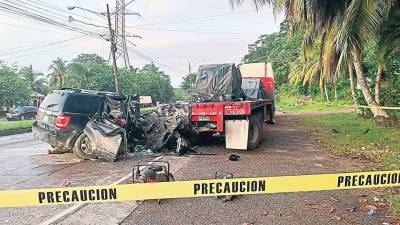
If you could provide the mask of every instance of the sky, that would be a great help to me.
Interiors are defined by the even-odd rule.
[[[261,35],[279,31],[279,24],[283,19],[274,16],[271,8],[262,8],[257,12],[251,2],[239,7],[230,8],[229,0],[135,0],[126,7],[129,11],[138,13],[142,16],[126,15],[126,29],[128,34],[141,36],[141,38],[133,37],[128,37],[129,56],[131,64],[135,67],[141,67],[147,63],[152,62],[169,75],[173,86],[178,87],[182,81],[182,77],[189,72],[189,61],[191,65],[192,72],[196,72],[199,65],[213,63],[239,63],[243,56],[247,53],[248,45],[252,43]],[[87,0],[83,1],[73,0],[20,0],[16,1],[8,0],[0,0],[0,5],[8,4],[21,8],[35,10],[42,15],[64,23],[71,24],[94,35],[90,36],[74,31],[66,30],[56,26],[32,20],[0,10],[0,61],[12,64],[16,63],[20,66],[27,66],[31,64],[35,71],[47,73],[52,60],[60,57],[69,61],[81,53],[96,53],[108,60],[111,44],[99,35],[107,33],[107,21],[105,17],[77,8],[68,11],[67,6],[76,6],[98,12],[106,12],[106,3],[109,3],[111,11],[115,8],[115,0]],[[118,65],[123,66],[122,58],[118,58]],[[68,16],[73,16],[73,22],[69,22]],[[125,0],[127,4],[131,0]]]

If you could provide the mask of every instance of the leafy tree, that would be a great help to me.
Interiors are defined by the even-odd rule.
[[[299,58],[302,36],[301,34],[297,34],[291,37],[289,37],[283,22],[282,22],[280,32],[266,35],[262,35],[253,43],[249,45],[248,55],[247,53],[243,58],[243,62],[248,63],[268,62],[272,63],[274,71],[276,86],[279,89],[280,86],[288,82],[288,76],[291,70],[291,63],[295,62]]]
[[[9,107],[15,105],[24,105],[29,103],[29,98],[32,91],[29,85],[29,81],[24,80],[17,74],[17,70],[8,66],[3,64],[4,65],[0,65],[0,105]]]
[[[18,73],[20,77],[24,80],[28,82],[29,86],[33,91],[43,94],[47,94],[49,90],[48,89],[47,84],[47,80],[43,74],[44,73],[35,72],[32,67],[32,65],[28,66],[30,67],[24,67],[20,69]]]
[[[131,94],[147,95],[152,96],[153,101],[168,102],[173,101],[174,93],[169,76],[167,75],[157,67],[153,64],[147,64],[141,69],[137,73],[124,69],[120,70],[120,76],[121,90],[123,94]]]
[[[68,78],[67,82],[68,86],[80,88],[87,88],[89,81],[89,79],[93,76],[94,76],[92,69],[93,65],[91,64],[83,63],[79,62],[75,62],[68,65]]]
[[[195,83],[196,79],[196,73],[190,73],[188,74],[184,77],[182,82],[180,86],[180,88],[188,92],[190,92],[192,89]]]
[[[102,57],[96,54],[90,54],[84,53],[79,55],[71,61],[74,63],[78,63],[93,64],[107,64],[107,61]]]
[[[307,50],[314,45],[316,40],[320,39],[320,51],[319,66],[322,76],[335,81],[338,73],[343,70],[340,68],[352,62],[357,76],[357,80],[367,104],[372,107],[371,111],[377,121],[385,121],[390,117],[385,110],[375,107],[378,105],[372,95],[367,83],[366,77],[362,67],[362,51],[365,44],[371,37],[375,37],[391,6],[394,1],[388,0],[383,0],[365,1],[361,0],[343,1],[324,1],[320,0],[316,1],[296,0],[277,1],[263,0],[251,0],[256,6],[268,4],[272,4],[275,11],[278,12],[285,11],[286,17],[291,29],[295,31],[302,27],[305,31],[303,45],[303,50],[307,55]],[[238,3],[241,4],[245,0],[231,0],[232,4]]]
[[[53,61],[49,68],[50,71],[51,69],[51,73],[49,73],[47,77],[48,77],[50,86],[53,87],[58,86],[59,89],[62,89],[64,87],[66,74],[67,72],[67,66],[66,63],[68,62],[59,57],[57,57],[57,59]]]

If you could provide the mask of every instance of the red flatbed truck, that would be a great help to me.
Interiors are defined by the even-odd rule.
[[[275,109],[274,104],[274,78],[271,64],[267,63],[255,63],[251,64],[246,64],[238,65],[243,79],[259,79],[263,84],[266,95],[266,97],[262,99],[239,101],[207,102],[195,102],[191,103],[191,124],[199,134],[220,134],[225,136],[226,149],[234,149],[251,150],[257,148],[262,139],[263,131],[263,121],[272,123]]]

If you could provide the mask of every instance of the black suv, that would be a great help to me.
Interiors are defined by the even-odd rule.
[[[78,89],[63,89],[61,90],[54,90],[47,95],[37,111],[36,120],[33,124],[32,131],[34,136],[38,139],[47,142],[54,148],[59,148],[67,151],[74,150],[74,153],[81,157],[92,155],[90,141],[83,131],[86,125],[92,116],[100,112],[106,98],[113,99],[117,101],[123,101],[127,98],[111,92],[103,92]]]

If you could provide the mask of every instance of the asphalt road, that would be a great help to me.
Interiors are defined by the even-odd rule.
[[[0,208],[0,224],[175,224],[334,224],[380,224],[391,221],[384,202],[374,202],[372,197],[379,197],[379,189],[369,190],[335,191],[244,196],[225,202],[212,198],[177,199],[163,200],[159,206],[153,201],[98,204],[11,208]],[[221,146],[201,146],[197,150],[219,154],[211,155],[177,157],[165,156],[161,158],[171,162],[176,180],[209,179],[213,178],[215,171],[228,171],[239,177],[295,175],[360,171],[371,170],[371,164],[366,161],[357,161],[335,156],[320,146],[313,134],[296,125],[292,116],[279,115],[277,125],[266,125],[263,142],[257,150],[248,152],[226,150]],[[48,155],[47,151],[50,146],[42,142],[36,141],[29,133],[0,138],[0,190],[55,187],[97,185],[129,182],[131,169],[134,164],[141,160],[151,160],[155,157],[142,157],[110,163],[99,160],[82,162],[75,159],[72,154]],[[360,203],[359,198],[365,195],[368,202],[378,207],[377,215],[368,217],[365,203]],[[231,152],[241,155],[240,161],[235,162],[226,160]]]

